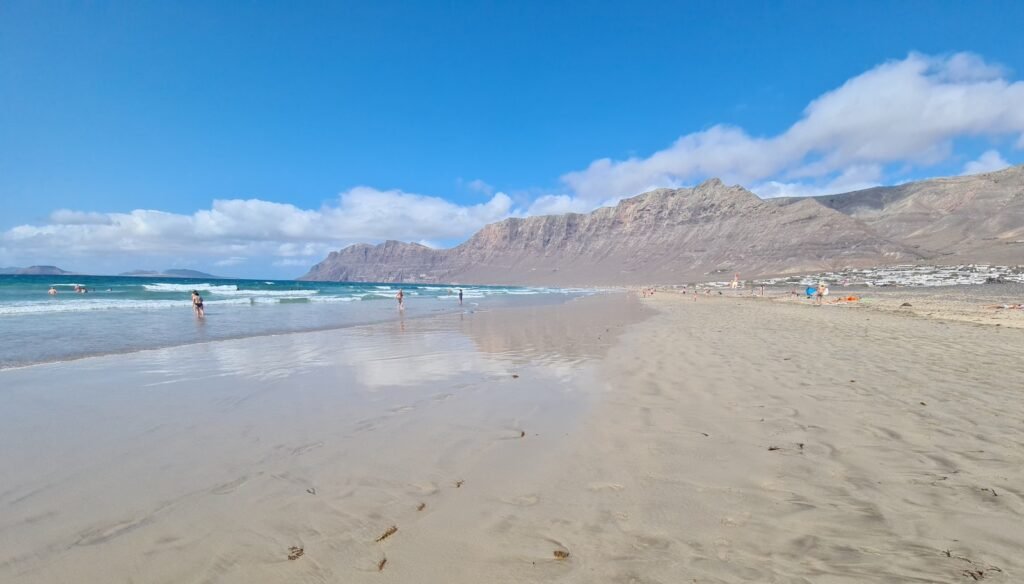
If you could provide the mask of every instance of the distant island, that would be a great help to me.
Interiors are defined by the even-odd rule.
[[[180,278],[205,279],[223,279],[223,277],[195,270],[185,269],[167,269],[162,271],[142,270],[135,270],[119,274],[119,276],[132,277],[157,277]]]
[[[0,268],[0,275],[68,275],[73,273],[51,265],[38,265],[21,268],[22,267],[8,267]]]

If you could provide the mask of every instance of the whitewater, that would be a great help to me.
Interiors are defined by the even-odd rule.
[[[406,296],[406,309],[401,318],[412,318],[449,311],[478,310],[527,303],[559,302],[590,292],[577,289],[427,285],[216,279],[191,280],[174,278],[89,276],[0,276],[0,368],[96,355],[203,342],[220,339],[344,327],[398,319],[395,295],[400,288]],[[207,318],[199,321],[192,312],[190,294],[194,289],[203,296]],[[87,293],[75,293],[75,287],[86,287]],[[464,298],[463,306],[457,300],[460,288]],[[56,295],[47,294],[51,286],[58,291]]]

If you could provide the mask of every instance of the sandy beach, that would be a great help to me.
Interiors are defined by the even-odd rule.
[[[610,293],[556,305],[432,317],[346,329],[231,340],[0,371],[4,407],[0,412],[0,581],[20,583],[499,582],[1017,582],[1024,578],[1024,414],[1020,363],[1024,330],[889,311],[724,297],[700,298],[661,293],[649,298]]]

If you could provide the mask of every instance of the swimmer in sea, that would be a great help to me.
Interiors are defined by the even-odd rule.
[[[52,286],[51,286],[48,291],[48,294],[52,296],[58,295],[57,294],[58,292],[56,288]]]
[[[205,313],[203,299],[197,290],[192,290],[192,305],[195,313],[198,318],[205,318]]]

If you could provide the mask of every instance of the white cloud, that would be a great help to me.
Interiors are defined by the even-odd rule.
[[[215,200],[210,208],[187,215],[140,209],[124,213],[98,213],[63,210],[54,212],[45,224],[15,226],[0,235],[0,257],[30,257],[117,255],[164,256],[183,253],[208,259],[218,265],[233,265],[248,257],[302,258],[303,265],[340,245],[391,238],[406,240],[443,240],[466,237],[487,223],[507,217],[512,211],[512,200],[503,193],[494,194],[486,203],[464,206],[438,198],[392,190],[384,191],[359,186],[341,194],[336,203],[317,209],[302,209],[292,205],[253,199]]]
[[[652,188],[688,186],[711,176],[746,185],[763,197],[822,194],[867,188],[886,182],[886,168],[899,167],[904,175],[911,169],[949,161],[958,138],[989,138],[1015,141],[1015,148],[1024,149],[1024,82],[1007,80],[1008,72],[968,52],[938,57],[913,53],[901,60],[886,62],[856,76],[807,104],[800,118],[778,135],[756,136],[739,127],[721,124],[679,137],[671,146],[646,157],[595,160],[585,169],[563,175],[564,192],[525,191],[514,200],[482,180],[457,181],[458,187],[490,198],[481,204],[459,205],[438,197],[360,186],[341,193],[337,199],[315,210],[257,199],[215,200],[210,207],[187,215],[144,209],[115,214],[59,209],[41,224],[16,226],[0,234],[0,264],[35,263],[42,258],[147,256],[201,258],[208,263],[226,266],[264,262],[287,267],[307,266],[337,248],[354,242],[390,239],[440,243],[467,237],[485,224],[511,216],[585,212]],[[984,172],[1009,165],[998,151],[990,150],[965,166],[964,173]]]
[[[969,162],[965,164],[962,174],[965,175],[979,174],[1003,169],[1009,167],[1010,163],[1003,159],[999,152],[995,150],[989,150],[980,155],[978,159]]]
[[[52,223],[68,225],[105,225],[110,224],[110,219],[106,214],[95,212],[84,212],[65,209],[58,209],[50,214],[49,220]]]
[[[491,196],[495,191],[493,186],[480,179],[476,179],[466,184],[466,185],[469,190]]]
[[[284,267],[307,268],[311,266],[313,262],[308,259],[288,258],[273,260],[272,265],[278,267]],[[322,258],[318,258],[317,261]]]
[[[763,198],[770,198],[788,196],[815,196],[853,191],[865,189],[880,185],[884,169],[879,165],[859,165],[850,167],[840,174],[830,180],[813,182],[798,182],[768,181],[751,186],[750,190]]]
[[[524,215],[542,215],[561,214],[573,212],[580,213],[589,211],[595,208],[593,204],[578,198],[571,197],[567,195],[543,195],[532,202],[526,211]]]
[[[653,186],[669,186],[713,176],[745,184],[769,181],[828,179],[852,166],[903,163],[930,165],[947,159],[952,154],[952,142],[960,137],[1014,135],[1024,132],[1024,82],[1008,82],[1002,69],[966,52],[939,58],[913,53],[903,60],[887,62],[855,77],[811,102],[805,109],[801,118],[783,133],[767,137],[751,136],[744,129],[720,124],[703,131],[684,135],[668,148],[646,157],[622,160],[598,159],[585,169],[563,175],[562,180],[575,196],[591,202],[644,191]]]

